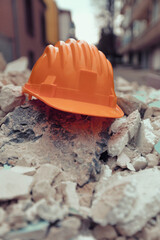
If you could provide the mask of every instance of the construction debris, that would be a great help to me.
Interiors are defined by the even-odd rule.
[[[30,72],[26,67],[26,59],[21,59],[6,67],[5,72],[0,72],[0,118],[1,122],[0,133],[0,240],[70,240],[100,240],[109,239],[114,240],[159,239],[160,213],[160,171],[159,167],[160,159],[160,91],[128,82],[122,78],[117,78],[116,85],[119,106],[124,110],[125,116],[116,120],[78,115],[59,111],[51,108],[38,100],[34,100],[24,103],[25,99],[21,92],[21,87],[27,80]],[[3,71],[4,66],[0,70]]]
[[[33,182],[33,177],[29,176],[22,175],[9,170],[0,170],[0,201],[9,200],[21,197],[24,197],[28,195],[31,189],[31,186]]]
[[[7,64],[6,68],[5,69],[4,73],[15,72],[13,71],[21,72],[25,71],[27,69],[28,65],[28,58],[26,57],[22,57],[18,59]]]

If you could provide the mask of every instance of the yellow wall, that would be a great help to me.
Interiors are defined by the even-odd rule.
[[[53,1],[55,0],[43,0],[46,5],[45,15],[46,29],[46,39],[48,43],[50,43],[55,44],[59,39],[58,22],[58,10],[55,2]]]

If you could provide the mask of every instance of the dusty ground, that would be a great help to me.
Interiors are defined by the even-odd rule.
[[[119,66],[115,68],[114,71],[115,78],[120,77],[118,76],[125,78],[123,79],[127,79],[130,82],[136,82],[140,85],[144,85],[158,89],[160,88],[160,73],[151,71],[152,70],[142,69],[135,69],[131,67],[125,67]]]
[[[130,83],[116,75],[116,93],[118,97],[118,103],[126,115],[122,118],[117,120],[91,117],[67,113],[52,109],[38,100],[27,101],[21,92],[21,86],[28,80],[29,72],[26,68],[26,60],[22,59],[5,69],[4,62],[0,75],[0,188],[0,239],[9,240],[70,240],[108,240],[143,239],[147,240],[160,239],[160,169],[159,165],[160,161],[160,90],[138,85],[135,81]]]

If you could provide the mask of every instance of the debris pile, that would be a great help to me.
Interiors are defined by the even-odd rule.
[[[27,81],[29,70],[25,69],[27,65],[23,64],[22,71],[13,72],[17,65],[15,63],[8,68],[13,70],[0,72],[0,117],[1,121],[0,136],[0,239],[9,240],[42,240],[97,240],[115,240],[138,239],[145,240],[160,239],[159,229],[160,225],[160,170],[159,166],[160,160],[160,90],[138,85],[134,83],[130,83],[120,77],[116,79],[116,93],[118,97],[118,103],[125,113],[124,117],[116,120],[112,119],[92,117],[64,112],[53,109],[38,100],[26,101],[20,90],[22,85]],[[24,59],[18,61],[19,65]]]

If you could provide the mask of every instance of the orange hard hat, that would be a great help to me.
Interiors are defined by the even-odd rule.
[[[98,50],[95,46],[83,41],[77,41],[73,39],[68,39],[66,42],[60,41],[55,46],[49,45],[47,46],[43,53],[34,66],[30,77],[28,83],[25,84],[23,88],[23,92],[35,97],[52,107],[64,111],[81,114],[94,116],[114,118],[121,118],[124,114],[117,104],[117,98],[114,91],[113,70],[111,65],[102,52]]]

